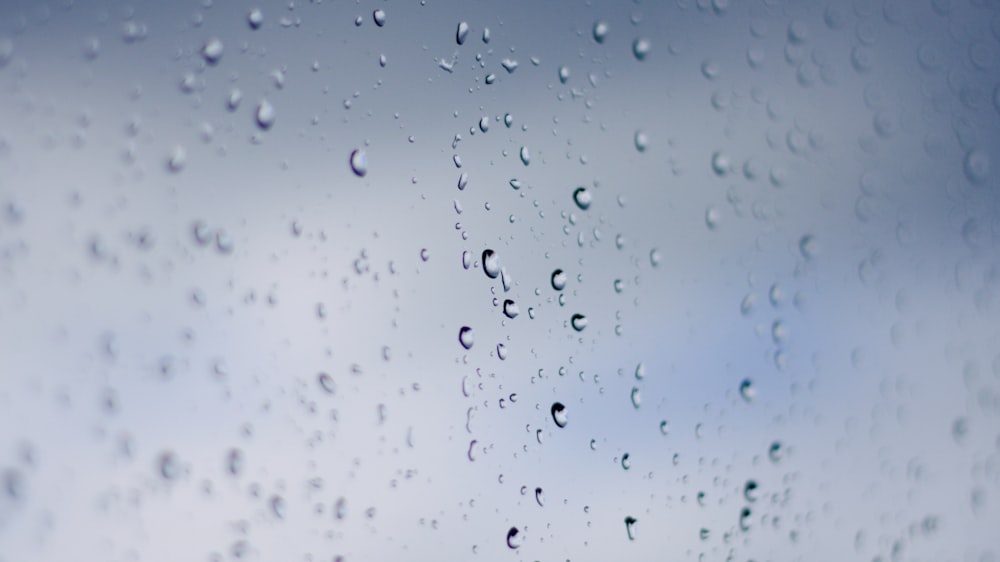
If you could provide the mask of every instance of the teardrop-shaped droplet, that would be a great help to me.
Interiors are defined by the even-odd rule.
[[[460,343],[466,350],[470,350],[474,343],[474,336],[472,328],[467,326],[460,327],[458,338]]]
[[[631,516],[627,516],[624,520],[627,532],[627,535],[630,541],[635,540],[635,526],[637,522],[636,518]]]
[[[559,402],[555,402],[551,407],[551,414],[556,425],[560,428],[564,428],[568,422],[565,406]]]
[[[525,145],[520,148],[520,158],[524,166],[529,166],[531,158],[529,150]]]
[[[368,168],[368,164],[366,152],[360,149],[355,149],[350,156],[350,166],[354,174],[359,177],[363,177],[367,174]]]
[[[325,372],[319,373],[317,378],[321,388],[325,391],[330,394],[335,394],[336,387],[333,378],[329,374]]]
[[[585,316],[581,314],[577,313],[571,317],[571,324],[574,330],[578,332],[583,331],[586,327],[588,322]]]
[[[603,43],[606,37],[609,30],[608,24],[604,20],[600,20],[594,23],[593,30],[593,36],[594,40],[598,43]]]
[[[514,301],[510,299],[506,299],[503,304],[503,311],[504,315],[511,319],[513,319],[517,317],[519,313],[519,309],[518,305]]]
[[[276,118],[276,112],[274,107],[267,99],[262,99],[256,108],[255,118],[257,125],[263,130],[269,130],[273,125]]]
[[[552,272],[551,278],[551,284],[553,288],[558,291],[562,291],[565,287],[567,283],[568,277],[566,273],[561,269],[557,269]]]
[[[590,207],[592,199],[591,193],[584,187],[578,187],[573,193],[573,198],[577,206],[582,210],[586,210]]]
[[[541,487],[537,487],[535,490],[535,494],[536,502],[537,502],[539,506],[544,506],[544,498],[543,491]]]
[[[523,541],[522,535],[519,530],[515,527],[511,527],[508,532],[506,540],[509,548],[513,549],[517,549],[522,545]]]
[[[629,470],[631,466],[630,455],[629,453],[623,453],[621,460],[621,465],[624,470]]]
[[[458,45],[462,45],[466,40],[469,33],[470,28],[468,22],[463,21],[458,24],[456,34],[456,41]]]
[[[386,22],[386,13],[383,9],[379,8],[373,11],[373,20],[375,24],[379,27],[383,27]]]
[[[500,273],[500,265],[498,255],[491,249],[485,249],[482,254],[482,261],[484,273],[491,279],[496,279]]]

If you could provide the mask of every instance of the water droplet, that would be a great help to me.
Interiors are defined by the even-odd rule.
[[[640,362],[636,367],[634,375],[637,380],[641,380],[645,377],[646,371],[646,367],[645,369],[644,363]]]
[[[710,230],[714,230],[718,227],[721,217],[721,212],[715,207],[710,207],[706,210],[705,217],[705,221],[706,225]]]
[[[506,113],[504,117],[504,123],[507,128],[510,128],[512,124],[513,118],[511,114],[507,113]]]
[[[669,432],[669,424],[666,420],[662,420],[664,421],[661,421],[659,426],[661,434],[666,436]]]
[[[519,308],[517,304],[512,300],[508,299],[503,302],[503,311],[504,315],[511,319],[513,319],[517,317],[519,313]]]
[[[428,249],[424,248],[422,248],[419,254],[422,261],[426,262],[428,261],[430,256],[429,251]]]
[[[573,193],[573,198],[577,205],[582,210],[586,210],[590,207],[592,199],[591,193],[584,187],[578,187]]]
[[[635,39],[633,43],[632,50],[635,57],[638,61],[643,61],[648,55],[651,49],[651,44],[648,39],[640,37]]]
[[[750,529],[750,519],[752,512],[750,508],[745,507],[740,511],[739,523],[741,530],[745,532]]]
[[[467,350],[471,349],[474,343],[474,335],[471,327],[465,326],[460,328],[458,338],[461,345]]]
[[[780,442],[774,441],[770,446],[768,451],[768,455],[771,461],[777,463],[782,459],[783,455],[783,446]]]
[[[744,379],[740,384],[739,391],[744,400],[749,403],[754,399],[756,392],[751,381],[748,379]]]
[[[551,407],[551,414],[556,425],[560,428],[565,428],[568,422],[565,406],[559,402],[555,402]]]
[[[649,139],[647,134],[643,130],[639,130],[635,132],[634,139],[635,148],[640,152],[645,152],[648,146]]]
[[[631,468],[630,453],[623,453],[621,460],[621,465],[624,470],[628,470]]]
[[[558,70],[558,77],[561,84],[566,84],[570,76],[570,69],[566,66],[560,66]]]
[[[497,343],[497,355],[500,360],[505,360],[507,357],[507,350],[506,346],[502,343]]]
[[[966,176],[971,183],[978,184],[985,182],[990,175],[991,167],[989,157],[986,151],[980,148],[976,148],[967,153],[964,163],[964,168]]]
[[[379,27],[383,27],[386,22],[386,13],[383,9],[379,8],[374,10],[373,15],[373,20],[375,24]]]
[[[464,190],[468,183],[468,174],[464,172],[460,174],[457,186],[459,190]]]
[[[565,287],[567,283],[568,277],[566,273],[561,269],[557,269],[552,272],[551,278],[551,284],[553,288],[557,291],[562,291]]]
[[[467,453],[467,457],[471,463],[475,461],[474,450],[475,452],[475,447],[478,442],[476,439],[470,441],[469,447]]]
[[[728,174],[732,166],[732,164],[728,156],[721,152],[715,151],[712,156],[711,166],[715,174],[721,177]]]
[[[602,20],[600,20],[594,23],[593,30],[593,36],[594,40],[598,43],[603,43],[606,37],[609,30],[608,24]]]
[[[662,259],[659,250],[654,248],[650,252],[650,262],[653,267],[658,267]]]
[[[186,165],[187,157],[186,150],[180,146],[175,146],[172,150],[167,161],[167,167],[168,171],[175,173],[182,171]]]
[[[481,132],[486,133],[489,128],[489,116],[483,116],[480,120],[479,124],[479,128]]]
[[[255,30],[261,27],[263,23],[263,15],[261,10],[257,8],[254,8],[249,11],[247,18],[248,23],[251,28]]]
[[[257,107],[255,116],[258,126],[263,130],[269,130],[273,125],[276,118],[276,110],[268,100],[264,99],[260,101]]]
[[[800,251],[803,257],[808,260],[814,258],[817,253],[819,248],[814,236],[810,234],[806,234],[800,239],[799,246]]]
[[[512,549],[516,549],[520,547],[523,543],[523,539],[522,535],[516,527],[511,527],[507,534],[507,539],[506,539],[508,547]]]
[[[624,520],[628,537],[630,541],[635,541],[635,526],[637,522],[636,518],[630,516],[626,516]]]
[[[753,480],[748,480],[745,485],[743,494],[746,500],[751,503],[755,502],[757,500],[756,493],[758,488],[758,484]]]
[[[485,249],[482,254],[482,262],[484,273],[491,279],[496,279],[500,274],[501,269],[498,255],[492,249]]]
[[[167,480],[173,480],[180,476],[181,470],[180,461],[174,453],[170,452],[165,452],[160,455],[158,462],[158,470],[162,477]]]
[[[220,61],[224,51],[224,47],[222,41],[217,38],[210,38],[203,46],[201,52],[203,58],[208,65],[215,65]]]
[[[702,528],[699,533],[699,535],[700,539],[704,541],[708,539],[710,535],[710,531],[706,528]]]
[[[464,44],[468,35],[470,28],[468,22],[463,21],[458,24],[456,34],[456,40],[458,45]]]
[[[641,395],[639,387],[633,387],[631,394],[631,400],[634,408],[638,409],[640,405],[641,401]]]
[[[245,459],[241,450],[235,448],[230,450],[227,456],[226,467],[229,473],[235,476],[241,473],[245,464]]]
[[[545,499],[544,498],[543,491],[541,487],[537,487],[535,490],[535,495],[536,501],[538,505],[543,507]]]
[[[367,174],[368,168],[368,164],[366,152],[360,149],[356,149],[351,153],[349,161],[351,169],[357,177],[363,177]]]
[[[226,104],[228,110],[232,112],[238,109],[243,97],[242,92],[238,89],[233,89],[230,93],[227,99]]]
[[[518,68],[519,64],[516,60],[507,58],[506,58],[501,61],[501,66],[506,70],[508,74],[511,74]]]
[[[472,256],[470,252],[466,250],[462,254],[462,264],[464,269],[468,270],[471,266],[472,260]]]
[[[516,190],[520,189],[522,184],[521,183],[518,179],[512,179],[508,182],[512,189]]]
[[[622,293],[624,288],[624,282],[620,279],[615,279],[613,283],[613,287],[616,293]]]
[[[491,36],[490,28],[486,27],[483,29],[482,40],[484,44],[488,44],[490,42]]]
[[[287,513],[287,509],[285,500],[279,495],[273,495],[270,501],[270,505],[272,512],[274,516],[280,519],[284,519]]]
[[[524,166],[529,166],[531,158],[529,150],[525,145],[520,148],[520,158]]]
[[[325,372],[320,372],[317,377],[318,382],[323,390],[330,394],[335,394],[336,386],[332,376]]]
[[[585,316],[581,314],[577,313],[572,316],[570,321],[573,329],[579,332],[586,328],[588,322]]]

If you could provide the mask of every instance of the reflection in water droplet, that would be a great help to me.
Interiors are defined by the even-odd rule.
[[[552,272],[551,278],[551,284],[553,288],[558,291],[562,291],[565,287],[568,279],[568,277],[565,272],[561,269],[557,269]]]
[[[568,422],[565,406],[559,402],[555,402],[551,407],[551,414],[556,425],[560,428],[564,428]]]
[[[263,98],[258,105],[256,110],[255,117],[256,122],[262,130],[269,130],[273,125],[276,118],[276,111],[272,104],[267,100]]]
[[[635,540],[635,526],[637,521],[634,517],[630,516],[626,516],[624,520],[628,537],[630,541]]]
[[[325,372],[318,373],[318,381],[320,385],[323,390],[330,394],[334,394],[336,389],[335,383],[333,379],[329,374]]]
[[[512,549],[516,549],[520,547],[523,542],[523,538],[519,530],[515,527],[511,527],[507,534],[507,538],[506,539],[508,547]]]
[[[491,279],[496,279],[500,274],[500,269],[501,271],[499,260],[497,254],[491,249],[485,249],[482,254],[482,261],[484,273]]]
[[[360,149],[355,149],[350,156],[350,166],[354,174],[359,177],[363,177],[367,174],[368,168],[368,162],[366,152]]]
[[[460,344],[467,350],[471,349],[474,343],[474,335],[471,327],[465,326],[460,328],[458,337]]]
[[[581,314],[577,313],[571,317],[571,325],[573,329],[579,332],[585,329],[588,322],[585,316]]]
[[[637,60],[642,61],[647,57],[651,49],[651,44],[648,39],[641,37],[635,39],[632,46],[632,50],[634,55]]]
[[[458,24],[456,34],[456,41],[458,45],[464,44],[468,35],[470,28],[468,22],[463,21]]]
[[[598,43],[603,43],[606,37],[609,30],[608,24],[602,20],[600,20],[594,23],[593,30],[593,34],[594,40]]]
[[[573,198],[577,205],[582,210],[587,210],[591,204],[592,198],[590,192],[584,187],[578,187],[573,193]]]

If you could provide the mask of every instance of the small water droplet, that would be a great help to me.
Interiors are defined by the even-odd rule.
[[[525,145],[520,148],[520,160],[522,161],[523,165],[527,166],[530,164],[531,156],[529,150]]]
[[[468,22],[463,21],[458,24],[456,34],[456,41],[458,45],[464,44],[469,33],[470,28]]]
[[[507,128],[510,128],[512,124],[513,118],[511,114],[510,113],[506,113],[504,117],[504,123]]]
[[[560,66],[558,70],[558,77],[561,84],[566,84],[570,76],[570,69],[566,66]]]
[[[474,336],[472,328],[467,326],[460,327],[458,338],[460,343],[466,350],[470,350],[474,343]]]
[[[263,16],[262,11],[258,8],[254,8],[249,11],[247,18],[248,25],[254,30],[258,29],[262,26],[263,22]]]
[[[758,485],[755,480],[748,480],[745,485],[743,494],[746,500],[751,503],[755,502],[757,499],[756,494],[758,487]]]
[[[651,44],[648,39],[642,37],[634,39],[632,50],[635,57],[638,61],[643,61],[648,55],[651,49]]]
[[[489,128],[489,116],[483,116],[480,120],[479,124],[479,128],[481,132],[486,133]]]
[[[167,161],[167,167],[168,171],[175,173],[182,171],[186,165],[187,159],[187,154],[185,149],[180,146],[175,146],[172,150]]]
[[[782,459],[783,455],[783,446],[780,442],[774,441],[770,446],[768,451],[768,455],[771,461],[777,463]]]
[[[635,132],[634,139],[634,144],[637,151],[641,152],[645,152],[648,146],[649,139],[647,134],[643,130],[639,130]]]
[[[484,273],[491,279],[496,279],[500,274],[501,269],[498,255],[492,249],[485,249],[482,254],[482,262]]]
[[[594,40],[598,43],[603,43],[606,38],[609,28],[608,24],[602,20],[600,20],[594,23],[593,30],[593,36]]]
[[[470,252],[466,250],[462,254],[462,264],[464,269],[468,270],[471,266],[472,260],[472,256]]]
[[[661,421],[659,426],[661,434],[666,436],[669,432],[669,424],[666,420],[662,420],[664,421]]]
[[[631,400],[634,408],[638,409],[640,405],[641,401],[641,393],[639,387],[633,387],[631,393]]]
[[[428,249],[424,248],[422,248],[419,254],[422,261],[426,262],[428,261],[430,256],[429,251]]]
[[[235,476],[241,473],[245,464],[245,459],[241,450],[235,448],[230,450],[227,456],[226,467],[229,473]]]
[[[503,304],[503,311],[504,315],[511,319],[513,319],[517,317],[519,313],[519,308],[515,301],[508,299],[506,299]]]
[[[641,380],[645,377],[646,371],[646,367],[645,369],[644,363],[640,362],[637,366],[634,373],[636,379]]]
[[[800,239],[799,245],[799,249],[803,257],[808,260],[814,258],[818,251],[819,250],[817,241],[813,235],[807,234]]]
[[[551,414],[556,425],[560,428],[565,428],[568,422],[565,406],[559,402],[555,402],[551,407]]]
[[[650,262],[653,267],[658,267],[660,263],[662,258],[659,250],[654,248],[650,252]]]
[[[368,164],[366,152],[360,149],[356,149],[351,153],[349,161],[351,169],[357,177],[363,177],[367,174],[368,168]]]
[[[258,125],[262,130],[269,130],[273,125],[276,118],[276,112],[274,107],[267,99],[262,99],[256,108],[255,118]]]
[[[373,20],[375,24],[379,27],[383,27],[386,22],[386,13],[383,9],[379,8],[373,11]]]
[[[220,61],[224,51],[224,47],[222,41],[217,38],[210,38],[203,46],[201,52],[203,58],[208,65],[215,65]]]
[[[590,207],[592,200],[591,192],[584,187],[578,187],[573,193],[573,198],[578,207],[582,210],[586,210]]]
[[[756,392],[751,381],[749,379],[745,379],[740,383],[739,390],[741,395],[745,401],[749,403],[754,399]]]
[[[751,509],[747,507],[743,507],[740,512],[739,523],[741,530],[745,532],[750,529],[750,518],[752,514]]]
[[[585,316],[581,314],[577,313],[571,317],[571,324],[574,330],[580,332],[586,328],[588,322]]]
[[[567,283],[568,277],[566,273],[561,269],[557,269],[552,272],[551,278],[551,284],[553,288],[557,291],[562,291],[565,287]]]
[[[544,506],[544,498],[543,491],[541,487],[536,487],[535,491],[535,495],[536,501],[539,506]]]
[[[630,516],[626,516],[624,520],[628,537],[630,541],[635,541],[635,527],[637,522],[636,518]]]
[[[506,346],[502,343],[497,343],[497,355],[500,360],[505,360],[507,357],[507,350]]]
[[[989,157],[986,151],[980,148],[975,148],[967,153],[964,163],[964,168],[966,176],[971,183],[978,184],[985,182],[990,175],[991,167]]]
[[[271,509],[274,516],[280,519],[284,519],[287,513],[287,509],[285,500],[279,495],[275,495],[271,497],[270,503]]]
[[[330,394],[335,394],[336,386],[332,376],[325,372],[322,372],[317,375],[317,379],[319,384],[323,390]]]
[[[628,470],[631,468],[630,453],[623,453],[621,460],[621,465],[624,470]]]
[[[718,228],[721,217],[721,212],[715,207],[710,207],[706,210],[705,217],[705,221],[706,225],[710,230],[714,230]]]
[[[508,547],[512,549],[516,549],[520,547],[523,543],[523,539],[522,535],[519,530],[515,527],[511,527],[507,533],[507,537],[506,539]]]
[[[165,452],[160,455],[158,463],[158,469],[161,476],[167,480],[173,480],[180,476],[181,470],[180,461],[174,453],[170,452]]]

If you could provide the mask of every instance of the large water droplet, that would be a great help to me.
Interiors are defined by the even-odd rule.
[[[359,177],[363,177],[367,174],[368,168],[368,164],[366,152],[360,149],[355,149],[350,156],[350,166],[355,175]]]
[[[269,130],[273,125],[276,118],[276,111],[272,104],[267,99],[262,99],[258,105],[256,111],[255,118],[258,125],[262,130]]]
[[[523,539],[522,535],[519,530],[515,527],[511,527],[508,532],[506,540],[508,547],[512,549],[516,549],[520,547],[523,543]]]
[[[203,58],[208,65],[215,65],[220,61],[224,51],[224,47],[222,41],[217,38],[211,38],[203,45],[201,53]]]
[[[379,8],[374,10],[373,15],[373,20],[375,24],[379,27],[383,27],[386,22],[386,13],[383,9]]]
[[[474,343],[474,336],[472,328],[467,326],[460,327],[458,338],[461,345],[467,350],[471,349]]]
[[[565,287],[567,283],[568,277],[566,273],[561,269],[557,269],[552,272],[551,278],[551,284],[553,288],[557,291],[562,291]]]
[[[606,37],[609,30],[608,24],[602,20],[600,20],[594,23],[593,30],[593,34],[594,40],[598,43],[603,43]]]
[[[468,22],[463,21],[458,24],[456,34],[456,40],[458,45],[464,44],[469,33],[470,28]]]
[[[626,516],[624,520],[628,537],[630,541],[635,541],[635,527],[637,522],[636,518],[630,516]]]
[[[565,406],[559,402],[555,402],[551,407],[551,414],[556,425],[560,428],[564,428],[568,422]]]
[[[572,326],[575,331],[580,332],[586,328],[588,322],[585,316],[581,314],[577,313],[572,316],[570,321]]]
[[[495,279],[499,276],[501,269],[498,255],[491,249],[485,249],[482,254],[482,262],[484,273],[491,279]]]
[[[592,200],[591,193],[584,187],[578,187],[573,193],[573,198],[578,207],[582,210],[587,210],[591,204]]]

